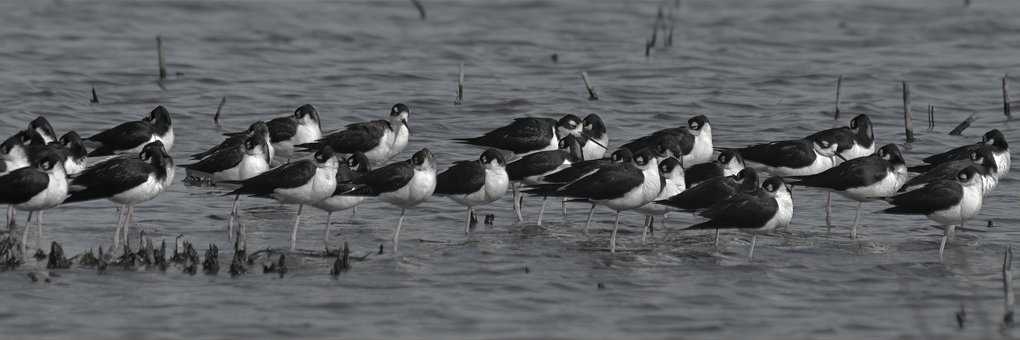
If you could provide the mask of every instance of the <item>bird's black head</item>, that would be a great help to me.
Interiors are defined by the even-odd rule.
[[[59,142],[71,151],[72,155],[76,158],[86,155],[87,151],[83,143],[81,138],[78,133],[72,130],[66,133],[59,138]]]
[[[905,164],[905,159],[904,161],[900,148],[895,144],[891,143],[882,147],[878,150],[878,154],[881,158],[886,160],[894,164]]]
[[[490,148],[484,151],[480,156],[479,160],[483,165],[490,166],[505,166],[506,162],[505,158],[502,152],[498,150]]]
[[[390,114],[389,112],[390,117],[397,117],[403,115],[409,115],[410,111],[408,106],[402,103],[399,103],[394,105],[391,109]]]
[[[993,145],[1003,149],[1008,148],[1008,144],[1004,135],[999,129],[993,129],[985,133],[982,140],[982,143],[987,143],[991,141]]]
[[[851,130],[855,132],[857,136],[862,137],[866,139],[866,141],[874,141],[874,135],[872,123],[868,115],[864,114],[860,114],[852,119],[849,126]]]
[[[958,182],[966,184],[972,182],[974,178],[978,175],[979,171],[975,166],[971,165],[958,172],[956,176]]]
[[[756,189],[758,185],[758,175],[756,171],[752,168],[744,168],[735,175],[734,174],[734,179],[742,184],[741,188],[745,189],[742,191],[751,191]]]
[[[593,113],[586,116],[583,121],[582,131],[590,135],[595,138],[601,138],[606,132],[606,127],[602,119],[596,114]]]
[[[658,157],[663,158],[670,156],[673,152],[670,141],[666,139],[663,139],[651,149],[651,152],[654,157]]]
[[[363,173],[367,173],[369,170],[369,161],[367,157],[363,153],[359,151],[352,154],[347,158],[346,163],[348,167],[356,172]]]
[[[694,117],[693,117],[688,120],[688,128],[693,131],[699,131],[710,123],[708,119],[705,115],[699,115]]]
[[[46,172],[50,172],[56,169],[63,169],[63,165],[64,157],[57,153],[51,150],[47,149],[43,151],[36,157],[33,166],[37,167],[41,170]]]
[[[250,134],[244,139],[243,147],[246,153],[250,154],[254,154],[261,149],[262,144],[266,141],[264,138],[255,134]]]
[[[659,168],[660,174],[667,174],[671,173],[675,170],[681,165],[679,160],[673,157],[669,157],[659,163]]]
[[[24,145],[23,139],[28,137],[21,130],[19,132],[6,139],[0,146],[0,154],[5,155],[9,154],[14,147]]]
[[[146,119],[148,121],[152,124],[158,128],[158,130],[164,130],[161,128],[168,128],[172,124],[170,112],[163,106],[159,105],[150,112]],[[161,133],[166,131],[160,131]]]
[[[433,158],[432,154],[428,148],[424,148],[419,151],[415,153],[409,161],[411,165],[418,169],[428,169],[432,168],[432,162]]]
[[[648,150],[644,150],[634,154],[633,159],[634,164],[639,167],[644,168],[650,164],[655,160],[656,156],[652,151]]]
[[[720,151],[717,157],[718,164],[725,165],[729,164],[734,161],[735,161],[742,165],[744,164],[744,161],[737,151],[728,149]]]
[[[56,135],[52,126],[45,117],[40,116],[30,122],[28,128],[42,135],[50,137],[55,137]]]
[[[612,163],[625,163],[633,161],[634,155],[630,150],[625,148],[621,148],[611,154],[610,158]]]
[[[998,171],[998,166],[995,160],[994,154],[991,149],[986,147],[971,153],[970,158],[973,163],[981,165],[990,171]]]
[[[773,176],[765,180],[762,184],[761,188],[766,192],[774,194],[781,190],[786,190],[787,188],[785,183],[781,178],[777,176]]]
[[[24,144],[31,145],[46,145],[47,143],[45,138],[35,129],[27,129],[22,131],[23,135],[29,140]]]
[[[293,117],[299,121],[310,120],[316,124],[320,124],[320,117],[316,109],[310,104],[305,104],[298,107],[295,111]]]
[[[140,159],[144,161],[156,163],[161,161],[170,157],[165,148],[162,142],[157,140],[149,143],[145,145],[139,155]]]
[[[322,164],[326,164],[335,158],[336,155],[333,149],[328,145],[323,145],[314,155],[314,159],[317,163]]]
[[[558,130],[562,133],[568,133],[576,135],[580,133],[581,119],[575,115],[571,114],[567,114],[560,119],[557,123]],[[562,134],[560,137],[561,138],[565,137]]]

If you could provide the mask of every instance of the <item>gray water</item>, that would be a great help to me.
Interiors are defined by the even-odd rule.
[[[730,146],[800,137],[820,129],[846,124],[852,114],[833,122],[833,89],[837,75],[844,75],[842,111],[870,113],[880,143],[904,142],[899,81],[911,82],[918,142],[906,146],[908,161],[980,138],[990,127],[1017,134],[1001,114],[1000,76],[1020,71],[1020,6],[1012,0],[978,0],[968,9],[959,1],[684,1],[676,12],[673,45],[644,52],[659,1],[424,1],[428,19],[422,22],[410,1],[167,2],[8,1],[0,4],[0,135],[9,136],[36,115],[46,115],[60,133],[73,128],[86,136],[122,121],[137,119],[159,104],[172,110],[178,141],[171,153],[179,164],[190,154],[218,142],[222,131],[243,129],[252,121],[287,114],[305,102],[317,106],[326,128],[382,117],[397,101],[411,105],[412,142],[400,159],[425,146],[435,153],[441,169],[453,161],[478,157],[479,149],[451,143],[449,138],[473,136],[524,115],[555,117],[564,112],[602,114],[615,145],[662,127],[680,125],[697,112],[710,116],[717,146]],[[595,233],[587,238],[579,230],[587,209],[572,205],[567,224],[551,205],[544,228],[514,224],[509,197],[480,210],[495,215],[495,226],[479,225],[470,237],[462,234],[463,208],[437,197],[409,212],[400,254],[370,255],[335,280],[328,275],[332,259],[291,255],[287,276],[263,275],[258,267],[235,279],[224,273],[230,252],[220,252],[224,270],[216,276],[112,268],[102,275],[83,267],[54,271],[49,283],[29,281],[28,272],[46,273],[45,264],[32,260],[13,272],[0,273],[0,337],[177,338],[307,337],[322,338],[785,338],[998,337],[1003,310],[999,269],[1004,248],[1020,236],[1014,198],[1019,185],[1011,174],[987,199],[972,227],[985,232],[962,233],[940,264],[937,257],[938,232],[924,218],[865,214],[861,241],[847,238],[855,203],[835,197],[833,232],[824,228],[822,193],[797,189],[792,228],[760,239],[754,262],[744,260],[749,237],[726,232],[721,252],[714,251],[708,233],[679,230],[700,220],[690,215],[674,215],[646,246],[641,244],[638,214],[625,214],[619,254],[606,252],[612,214],[600,210]],[[203,249],[212,242],[229,249],[222,232],[230,202],[221,189],[183,185],[179,178],[169,191],[136,209],[137,220],[148,237],[171,240],[180,233]],[[111,243],[115,213],[110,202],[100,201],[61,207],[46,214],[46,241],[60,241],[71,255]],[[333,247],[346,240],[357,257],[389,245],[396,210],[370,201],[352,219],[347,211],[336,215]],[[285,248],[295,207],[245,198],[243,216],[252,231],[250,249]],[[299,247],[320,250],[323,213],[307,208]],[[163,35],[170,78],[158,84],[154,36]],[[458,64],[466,72],[464,105],[454,106]],[[587,101],[579,72],[587,70],[601,99]],[[976,123],[957,138],[945,133],[973,112]],[[936,105],[936,129],[925,130],[926,105]],[[212,124],[212,113],[225,95],[221,130]],[[967,315],[966,328],[958,330],[955,315],[963,305]],[[529,221],[534,221],[538,200],[527,201]],[[101,103],[89,104],[91,86],[96,88]],[[866,203],[865,213],[882,209],[882,203]]]

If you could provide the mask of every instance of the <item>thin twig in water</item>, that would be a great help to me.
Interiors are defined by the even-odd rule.
[[[1013,252],[1010,245],[1005,252],[1002,267],[1002,275],[1004,294],[1005,314],[1003,320],[1003,329],[1012,327],[1013,320],[1015,296],[1014,295],[1012,284],[1012,276],[1011,269]]]
[[[462,62],[459,66],[459,73],[458,84],[457,97],[454,103],[456,105],[460,105],[463,101],[464,79],[464,66]]]
[[[581,72],[581,75],[584,82],[584,84],[589,95],[589,100],[598,100],[599,98],[596,92],[592,86],[589,80],[589,78],[587,72]]]
[[[961,135],[963,130],[964,130],[970,126],[972,122],[976,120],[976,113],[972,113],[971,115],[962,122],[956,126],[953,130],[949,132],[949,135],[957,136]]]
[[[929,105],[928,110],[928,114],[929,124],[928,129],[929,131],[934,129],[935,125],[934,115],[935,107],[934,105]]]
[[[226,96],[222,97],[220,103],[219,103],[216,111],[214,117],[214,122],[217,126],[218,128],[220,125],[219,120],[220,114],[221,116],[221,111],[226,101]]]
[[[834,119],[838,120],[840,116],[840,106],[841,90],[841,86],[843,78],[843,75],[839,75],[837,79],[836,86],[835,110]]]
[[[906,143],[911,143],[915,141],[914,134],[912,128],[912,120],[910,108],[910,89],[908,83],[905,81],[902,82],[903,100],[904,123],[906,138]]]
[[[91,92],[92,98],[90,99],[90,103],[99,103],[99,99],[98,98],[97,93],[94,87],[91,88]]]
[[[424,7],[422,3],[418,0],[411,0],[412,4],[415,6],[419,13],[421,21],[422,20],[426,20],[426,12]]]
[[[157,45],[158,60],[159,74],[159,80],[166,80],[166,73],[165,60],[162,42],[161,36],[157,35],[156,39]]]

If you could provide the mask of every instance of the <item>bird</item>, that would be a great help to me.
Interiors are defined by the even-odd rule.
[[[962,170],[967,167],[972,165],[976,166],[983,181],[982,186],[982,191],[986,196],[997,185],[998,179],[996,175],[997,171],[997,167],[994,156],[990,148],[979,148],[970,152],[969,159],[954,160],[940,163],[932,167],[925,172],[908,180],[899,191],[903,192],[920,188],[926,184],[937,180],[946,179],[952,180]]]
[[[926,164],[917,166],[909,167],[908,170],[912,172],[923,172],[927,171],[938,164],[954,160],[969,159],[970,151],[985,148],[990,150],[995,160],[997,170],[995,173],[997,178],[1000,178],[1009,172],[1011,164],[1011,157],[1008,144],[1004,135],[999,129],[992,129],[984,134],[981,141],[977,143],[961,146],[942,153],[927,157],[922,160]]]
[[[581,159],[582,150],[577,138],[571,135],[560,140],[560,149],[556,150],[540,151],[526,155],[506,165],[506,171],[512,184],[513,202],[513,209],[519,221],[523,221],[523,214],[520,210],[522,195],[519,200],[518,190],[520,185],[537,185],[546,183],[543,177],[557,172],[570,166]],[[544,212],[545,200],[544,201],[536,224],[541,225]]]
[[[5,171],[9,172],[20,168],[29,166],[29,157],[25,146],[32,142],[29,131],[22,130],[7,138],[0,146],[0,158],[3,162]]]
[[[686,190],[685,172],[681,165],[679,160],[673,157],[668,157],[658,164],[659,172],[662,182],[662,186],[658,195],[655,200],[662,200],[676,195]],[[642,242],[645,242],[648,232],[653,226],[656,217],[660,217],[664,219],[668,213],[675,210],[668,206],[655,203],[652,201],[636,209],[640,213],[646,216],[645,222],[642,235]]]
[[[747,259],[753,259],[754,251],[758,232],[771,230],[789,225],[793,214],[793,200],[789,188],[780,177],[774,176],[765,180],[761,185],[761,189],[752,194],[744,193],[739,193],[700,212],[701,216],[709,219],[709,221],[699,223],[687,228],[689,230],[731,228],[750,230],[752,234],[752,240]]]
[[[931,182],[919,189],[906,192],[890,197],[886,201],[894,206],[883,210],[882,213],[905,215],[924,215],[929,219],[946,227],[939,247],[939,259],[943,260],[943,254],[948,241],[957,225],[962,229],[967,221],[975,216],[981,208],[983,199],[979,170],[974,166],[968,166],[957,173],[953,180],[944,179]]]
[[[834,192],[858,202],[857,209],[851,229],[851,238],[856,240],[861,209],[864,202],[880,199],[894,195],[907,181],[908,176],[905,162],[899,149],[895,144],[887,144],[871,155],[849,160],[818,174],[793,178],[791,185],[809,187],[822,189],[829,192]]]
[[[32,166],[16,169],[0,177],[0,203],[10,205],[15,209],[35,213],[39,236],[37,246],[42,248],[42,234],[43,222],[42,211],[53,208],[61,204],[67,196],[68,190],[67,178],[60,155],[52,152],[43,152],[36,163]],[[26,225],[22,239],[22,252],[26,251],[30,226]]]
[[[835,158],[842,157],[836,152],[838,144],[824,136],[816,136],[812,138],[782,141],[754,145],[737,149],[747,165],[779,177],[806,176],[816,174],[833,167],[836,163]]]
[[[330,146],[326,145],[317,151],[311,159],[303,159],[284,164],[247,179],[223,182],[240,185],[240,187],[226,194],[230,196],[247,195],[254,197],[271,198],[285,204],[297,204],[298,208],[292,229],[290,240],[290,250],[294,252],[297,248],[297,235],[304,205],[310,205],[321,201],[333,195],[337,184],[336,179],[339,163],[337,156]],[[246,248],[247,230],[241,225],[240,243]]]
[[[560,196],[583,200],[610,208],[617,212],[610,242],[610,252],[615,253],[616,247],[616,236],[622,212],[635,209],[653,201],[660,193],[662,185],[658,167],[658,158],[649,149],[635,155],[632,162],[605,165],[600,167],[594,172],[566,184],[546,184],[532,187],[524,192],[547,196]]]
[[[687,187],[692,187],[706,180],[718,177],[731,176],[736,174],[746,167],[744,161],[739,153],[733,150],[722,150],[714,161],[706,163],[702,163],[687,167],[684,171],[684,176]]]
[[[193,160],[200,160],[221,150],[233,148],[242,144],[247,140],[250,135],[255,135],[260,136],[265,140],[268,147],[267,155],[269,159],[269,163],[273,164],[275,151],[273,147],[269,127],[265,122],[260,120],[250,125],[248,129],[242,134],[231,134],[219,144],[205,151],[189,155]]]
[[[612,153],[609,158],[590,160],[575,162],[568,167],[554,173],[543,176],[541,184],[560,184],[562,185],[570,183],[595,172],[604,166],[611,166],[615,164],[633,163],[633,154],[629,149],[621,148]],[[594,210],[598,205],[592,201],[584,229],[586,234],[594,214]],[[664,144],[661,144],[657,150],[658,154],[667,154]],[[520,204],[523,211],[523,197]],[[566,210],[564,205],[564,216],[566,216]],[[649,151],[645,149],[643,152]],[[568,199],[565,196],[564,200]]]
[[[87,138],[85,140],[96,144],[95,148],[87,155],[91,157],[106,156],[121,153],[137,154],[147,145],[154,141],[160,141],[166,151],[172,150],[175,137],[170,112],[161,104],[151,111],[147,117],[137,121],[126,122]]]
[[[380,200],[400,208],[401,213],[393,235],[393,252],[399,252],[399,236],[407,209],[419,205],[433,195],[437,185],[435,162],[432,154],[426,147],[417,152],[408,160],[389,164],[373,170],[366,174],[351,181],[355,188],[349,191],[343,195],[364,196],[377,196]]]
[[[467,207],[465,222],[465,234],[470,232],[471,217],[473,216],[475,207],[493,202],[503,197],[508,189],[510,180],[507,172],[505,159],[501,151],[491,148],[484,151],[477,160],[455,162],[453,166],[437,175],[434,194],[438,196],[445,196],[458,203]]]
[[[323,200],[312,204],[314,207],[327,212],[323,241],[327,248],[329,243],[329,230],[332,214],[336,212],[354,208],[363,202],[367,198],[363,196],[349,196],[343,194],[356,188],[350,182],[369,172],[369,162],[366,156],[359,152],[355,152],[345,160],[338,162],[339,167],[336,175],[337,185],[332,195]]]
[[[256,176],[269,170],[271,165],[270,156],[271,146],[264,136],[256,134],[249,134],[242,144],[227,148],[223,148],[195,163],[182,165],[186,172],[188,178],[211,182],[242,181]],[[233,226],[239,215],[238,211],[240,195],[235,195],[230,213],[226,230],[228,239],[233,236]]]
[[[635,154],[647,148],[655,147],[660,144],[666,143],[672,153],[672,157],[680,158],[682,166],[687,167],[711,161],[713,151],[712,130],[711,125],[707,117],[702,114],[689,119],[687,126],[658,130],[649,135],[631,141],[621,146],[634,152]]]
[[[392,107],[386,119],[352,124],[347,125],[343,130],[331,133],[315,141],[296,145],[303,151],[320,149],[322,145],[328,145],[336,152],[340,154],[352,154],[356,152],[361,152],[366,156],[373,168],[383,164],[401,152],[407,145],[410,133],[407,124],[410,109],[404,104],[398,103]]]
[[[69,195],[64,204],[99,199],[107,199],[122,207],[114,237],[114,249],[119,249],[120,233],[123,228],[123,238],[127,248],[128,232],[136,205],[154,199],[171,184],[174,176],[174,163],[161,141],[157,140],[144,145],[137,157],[124,156],[112,158],[89,167],[72,179],[69,185]]]
[[[40,116],[29,122],[28,129],[34,131],[40,135],[43,139],[43,143],[49,143],[57,140],[57,137],[52,126],[49,122],[45,117]]]
[[[559,121],[549,118],[537,118],[533,117],[515,118],[513,122],[507,125],[488,132],[479,137],[454,139],[458,143],[505,150],[514,154],[509,158],[514,160],[531,153],[559,149],[559,140],[569,135],[573,135],[575,131],[581,132],[580,119],[572,114],[562,117]]]
[[[832,141],[838,144],[837,153],[847,160],[868,156],[876,152],[876,149],[873,125],[868,115],[861,114],[854,117],[850,122],[849,127],[841,127],[824,130],[806,137],[808,139],[824,139]]]
[[[321,122],[319,114],[312,104],[303,104],[296,109],[292,115],[275,118],[267,122],[271,145],[273,149],[274,160],[281,158],[289,160],[295,157],[295,146],[316,141],[322,137]],[[245,135],[249,133],[249,131],[225,133],[228,137]]]
[[[82,172],[87,166],[87,156],[88,152],[84,145],[82,140],[78,133],[74,131],[69,131],[60,137],[58,141],[60,142],[67,151],[67,157],[64,162],[64,166],[67,174],[70,176],[76,175]]]
[[[582,160],[598,159],[603,158],[608,151],[609,142],[609,138],[605,124],[599,115],[593,113],[586,116],[582,121],[582,130],[581,134],[583,138],[580,139],[582,150]]]
[[[728,199],[740,193],[755,193],[759,187],[757,172],[752,168],[744,168],[735,175],[715,177],[704,181],[677,194],[664,199],[657,199],[655,203],[688,212],[696,212]],[[720,230],[716,228],[714,244],[718,247],[720,235]]]

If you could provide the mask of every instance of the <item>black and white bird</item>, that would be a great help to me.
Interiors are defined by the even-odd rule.
[[[298,148],[304,151],[319,149],[322,145],[328,145],[336,152],[340,154],[352,154],[356,152],[362,152],[368,159],[372,168],[383,164],[401,152],[407,145],[410,133],[407,124],[410,111],[406,105],[398,103],[391,108],[386,119],[347,125],[344,130],[330,133],[316,141],[297,145]]]
[[[940,243],[939,256],[941,261],[947,243],[957,225],[962,229],[967,221],[975,216],[981,208],[983,199],[981,178],[977,167],[969,166],[959,172],[953,180],[945,179],[931,182],[919,189],[902,193],[887,199],[894,207],[883,210],[884,213],[906,215],[924,215],[929,219],[946,227]]]
[[[520,209],[523,201],[523,196],[518,194],[520,185],[529,186],[547,184],[543,177],[557,172],[570,166],[581,159],[582,151],[577,137],[570,135],[560,140],[560,149],[556,150],[540,151],[526,155],[506,165],[506,169],[512,188],[513,209],[519,222],[524,221],[523,213]],[[536,223],[541,226],[545,205],[545,197]]]
[[[899,149],[895,144],[887,144],[871,155],[849,160],[823,172],[809,176],[795,177],[793,185],[817,188],[830,192],[834,192],[858,202],[857,209],[851,229],[851,238],[856,239],[862,205],[864,202],[881,199],[894,195],[907,181],[908,176],[905,162]]]
[[[699,115],[688,119],[688,126],[658,130],[650,135],[639,138],[622,145],[621,148],[629,149],[636,154],[643,150],[653,148],[661,144],[667,144],[673,156],[681,160],[681,164],[686,167],[711,161],[713,152],[712,128],[707,116]]]
[[[275,151],[272,145],[272,141],[268,125],[262,121],[257,121],[249,126],[248,130],[241,134],[231,134],[219,144],[205,151],[190,155],[191,159],[199,160],[209,156],[219,151],[226,149],[231,149],[243,145],[248,138],[252,135],[261,136],[266,142],[268,151],[266,153],[269,157],[269,163],[272,164]]]
[[[477,160],[455,162],[453,166],[437,175],[434,195],[448,197],[452,200],[467,207],[465,223],[465,234],[470,232],[471,217],[474,213],[474,208],[478,206],[488,204],[503,197],[508,190],[510,182],[506,167],[505,159],[502,152],[495,149],[486,149]]]
[[[311,104],[304,104],[297,108],[292,115],[273,119],[267,122],[271,145],[273,149],[274,160],[282,158],[288,160],[296,157],[295,146],[314,142],[322,138],[321,123],[319,113]],[[225,135],[230,136],[247,135],[249,131],[226,133]]]
[[[722,150],[719,154],[716,159],[711,162],[698,164],[687,167],[684,171],[684,176],[687,187],[692,187],[702,182],[713,178],[731,176],[737,174],[746,167],[743,159],[738,152],[731,150]]]
[[[942,163],[954,160],[965,160],[969,158],[972,151],[983,149],[988,149],[992,154],[995,160],[997,170],[995,173],[997,178],[1000,178],[1010,171],[1011,159],[1008,143],[1003,133],[996,128],[985,133],[979,143],[961,146],[942,153],[931,156],[922,160],[926,165],[915,166],[908,168],[912,172],[926,172],[936,165]]]
[[[235,196],[240,195],[247,195],[255,197],[271,198],[285,204],[297,204],[298,208],[290,237],[290,251],[296,250],[297,244],[297,234],[304,205],[309,205],[317,203],[333,195],[337,186],[336,175],[339,165],[337,156],[330,147],[325,146],[315,153],[313,159],[303,159],[282,165],[247,179],[238,181],[226,181],[226,183],[239,184],[239,188],[227,194]],[[247,232],[242,224],[241,229],[240,243],[246,246]]]
[[[4,164],[3,168],[7,172],[29,166],[29,157],[26,146],[31,143],[30,133],[26,131],[20,131],[0,143],[0,159]]]
[[[82,172],[87,166],[87,156],[88,152],[84,145],[82,140],[76,131],[70,131],[59,137],[59,142],[67,151],[67,156],[64,162],[64,166],[67,174],[70,176],[76,175]]]
[[[876,147],[873,126],[869,117],[865,114],[861,114],[854,117],[850,122],[849,127],[841,127],[824,130],[807,137],[807,139],[823,139],[833,141],[838,144],[837,153],[844,159],[848,160],[868,156],[876,152]]]
[[[582,160],[586,160],[599,159],[603,158],[608,151],[608,147],[610,142],[605,123],[597,114],[592,113],[586,116],[582,122],[581,142],[582,150]]]
[[[559,196],[585,200],[595,204],[605,206],[617,212],[610,242],[610,251],[615,253],[616,245],[616,236],[622,212],[638,208],[654,200],[661,191],[662,183],[658,167],[658,157],[650,151],[646,150],[634,156],[633,162],[604,165],[591,173],[567,184],[549,184],[536,186],[524,192],[546,196]]]
[[[351,183],[355,185],[354,189],[344,194],[356,196],[376,196],[383,201],[400,208],[401,212],[393,237],[394,252],[399,251],[399,236],[407,209],[416,206],[425,201],[434,193],[437,183],[435,163],[431,152],[426,148],[415,153],[409,160],[393,163],[371,171],[363,176],[354,179]]]
[[[367,198],[363,196],[349,196],[343,194],[355,190],[355,186],[351,182],[369,172],[369,162],[366,156],[358,151],[338,163],[339,167],[336,175],[337,183],[336,188],[331,196],[323,200],[313,204],[314,207],[327,212],[327,216],[324,228],[323,242],[328,250],[329,245],[329,231],[332,214],[341,211],[354,208],[361,204]]]
[[[30,122],[27,128],[36,132],[43,138],[43,142],[46,143],[57,141],[57,137],[55,131],[52,126],[49,122],[45,117],[40,116]]]
[[[534,152],[554,150],[559,149],[559,140],[569,135],[579,134],[582,129],[580,119],[573,115],[566,115],[558,121],[550,118],[535,118],[531,117],[517,118],[510,124],[488,132],[479,137],[472,138],[454,139],[459,143],[467,144],[510,151],[514,156],[510,159],[515,159]]]
[[[154,199],[170,185],[174,176],[174,166],[173,161],[161,142],[157,140],[145,145],[137,157],[125,156],[113,158],[89,167],[71,180],[69,187],[69,195],[65,203],[69,203],[100,199],[107,199],[122,207],[114,237],[114,249],[118,249],[121,238],[121,232],[123,228],[123,238],[127,247],[128,231],[136,205]]]
[[[740,193],[755,193],[759,187],[757,172],[752,168],[744,168],[735,175],[715,177],[704,181],[677,194],[663,199],[656,200],[655,203],[686,212],[695,212],[726,200]],[[715,231],[715,245],[718,246],[720,237],[719,229]]]
[[[557,184],[564,185],[570,183],[595,172],[600,168],[604,166],[612,166],[616,164],[624,164],[633,162],[633,154],[629,149],[621,148],[612,153],[609,158],[590,160],[575,162],[568,167],[554,173],[543,176],[542,181],[546,184]],[[589,227],[597,204],[592,201],[583,231],[587,233]],[[669,154],[663,143],[656,150],[656,154],[663,155]],[[523,196],[519,204],[519,209],[523,210]],[[566,218],[566,209],[564,202],[563,211],[564,218]],[[545,201],[543,199],[543,209],[540,213],[544,210]],[[641,152],[647,152],[650,150],[645,150]],[[568,199],[564,196],[564,200]]]
[[[980,148],[972,151],[971,149],[969,159],[961,160],[954,160],[940,163],[932,167],[925,172],[908,180],[899,191],[908,191],[917,189],[931,182],[944,179],[953,180],[960,171],[970,166],[976,166],[982,179],[982,191],[985,196],[993,190],[998,183],[996,160],[990,148]]]
[[[46,151],[41,154],[37,163],[32,166],[16,169],[0,177],[0,204],[9,204],[15,209],[29,212],[35,214],[39,235],[37,246],[42,248],[43,222],[42,212],[60,205],[67,196],[68,189],[67,176],[64,170],[62,158],[55,153]],[[26,250],[30,226],[26,224],[22,239],[22,251]]]
[[[171,150],[174,144],[175,137],[170,113],[164,106],[157,106],[142,120],[123,123],[85,139],[96,144],[95,148],[87,155],[91,157],[113,155],[119,153],[137,154],[148,144],[155,141],[160,141],[165,150]]]
[[[743,158],[748,166],[781,177],[806,176],[816,174],[831,168],[837,164],[837,158],[842,157],[837,153],[838,145],[835,141],[823,136],[817,136],[810,138],[775,142],[753,145],[736,150]]]
[[[780,177],[773,176],[765,180],[758,191],[752,194],[739,193],[728,199],[713,205],[698,214],[710,220],[692,226],[686,229],[694,230],[703,229],[743,229],[752,231],[752,240],[747,259],[752,259],[754,252],[758,232],[772,230],[778,227],[785,227],[790,224],[793,214],[793,200],[789,188]]]
[[[673,157],[668,157],[659,163],[659,173],[662,180],[662,187],[655,201],[664,200],[679,194],[687,189],[685,178],[685,172],[681,165],[679,160]],[[642,242],[646,242],[648,232],[653,226],[656,217],[660,217],[664,221],[668,213],[677,210],[666,205],[658,204],[653,201],[646,204],[636,209],[640,213],[646,216],[645,220],[644,229],[642,236]]]

